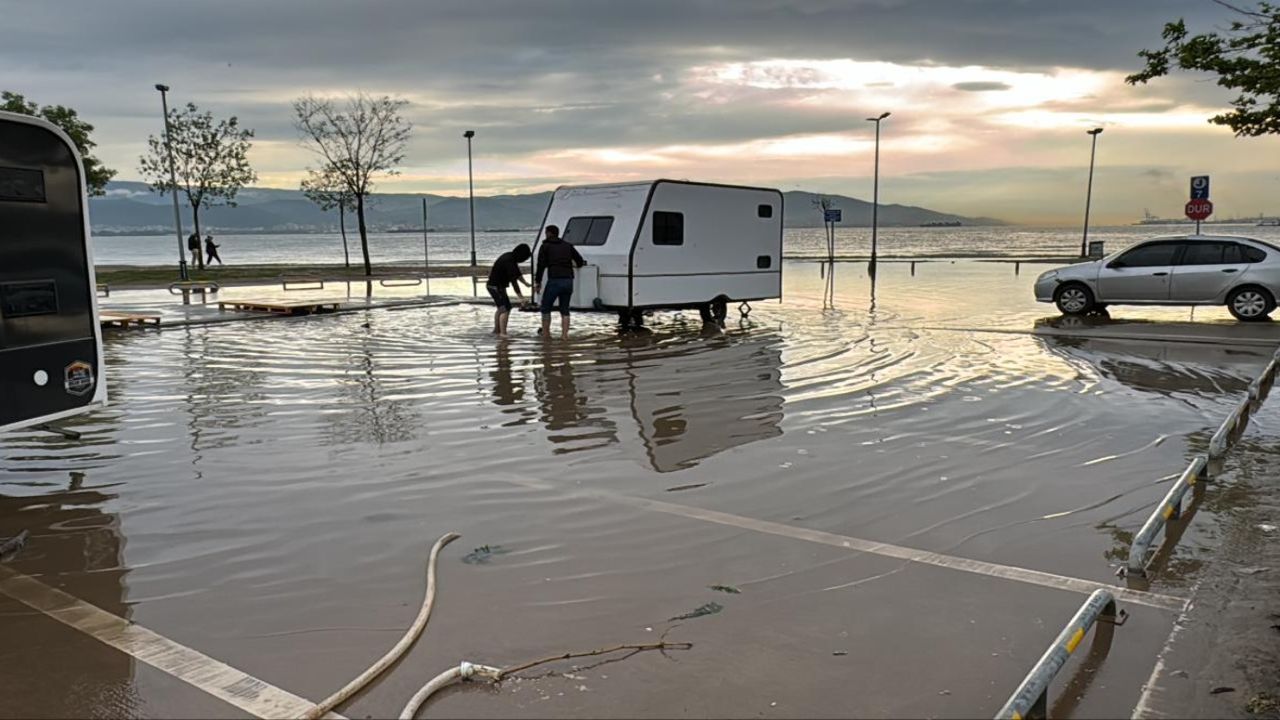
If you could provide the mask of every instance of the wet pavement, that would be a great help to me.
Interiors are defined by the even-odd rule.
[[[490,308],[466,304],[405,305],[335,315],[111,333],[106,344],[112,407],[71,423],[82,442],[31,432],[0,440],[0,538],[30,529],[28,548],[4,565],[302,697],[317,700],[351,679],[394,642],[421,602],[426,549],[448,529],[464,534],[442,556],[440,594],[431,626],[404,662],[342,711],[350,717],[393,715],[421,683],[462,659],[499,665],[562,652],[666,638],[695,646],[553,675],[446,692],[423,711],[438,716],[988,716],[995,712],[1085,597],[1063,589],[863,552],[804,539],[815,531],[1110,585],[1129,538],[1270,357],[1272,325],[1236,325],[1220,310],[1120,308],[1090,336],[1049,334],[1051,308],[1031,301],[1034,266],[936,262],[882,266],[873,291],[861,266],[839,264],[831,296],[816,264],[787,264],[785,302],[757,303],[748,319],[717,332],[685,314],[655,315],[651,332],[619,337],[605,316],[580,316],[570,343],[543,343],[533,335],[534,316],[514,315],[510,342],[489,337]],[[242,716],[241,711],[1,596],[0,716]],[[1132,615],[1101,662],[1058,701],[1056,716],[1110,717],[1130,713],[1177,614],[1168,608],[1122,602]],[[1149,590],[1159,596],[1188,597],[1219,542],[1217,519],[1231,511],[1232,495],[1214,488]],[[156,291],[128,291],[105,303],[125,310],[157,308],[174,321],[209,309],[177,309]],[[373,302],[408,303],[425,289],[374,286]],[[238,298],[301,298],[278,287],[224,289]],[[751,529],[749,520],[795,528],[794,536]],[[1189,334],[1225,342],[1167,342],[1162,337]],[[336,293],[367,304],[368,287]],[[731,517],[722,523],[698,519],[709,510]],[[1054,685],[1057,698],[1076,664]],[[688,510],[661,512],[654,500]]]

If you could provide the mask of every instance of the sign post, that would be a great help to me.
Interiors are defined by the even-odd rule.
[[[824,208],[824,222],[826,226],[827,234],[828,262],[834,269],[834,258],[835,236],[834,228],[835,224],[842,221],[842,210],[838,208]]]
[[[1200,234],[1200,223],[1213,213],[1213,205],[1210,199],[1210,175],[1190,177],[1190,199],[1185,208],[1185,213],[1188,218],[1196,221],[1196,235]]]

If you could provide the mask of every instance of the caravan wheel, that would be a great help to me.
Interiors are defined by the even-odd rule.
[[[727,300],[723,298],[715,299],[711,304],[711,312],[715,321],[723,325],[727,317]]]
[[[698,308],[699,316],[703,323],[712,323],[714,320],[710,303],[699,305]]]

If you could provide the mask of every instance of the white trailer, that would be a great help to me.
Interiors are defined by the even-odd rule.
[[[557,225],[566,241],[574,245],[589,265],[576,273],[572,308],[579,310],[616,311],[624,323],[638,322],[645,309],[698,309],[705,318],[724,319],[728,303],[781,298],[782,286],[783,195],[779,190],[671,180],[657,180],[635,183],[560,187],[555,191],[538,234],[539,243],[546,225]],[[535,242],[534,262],[539,248]]]

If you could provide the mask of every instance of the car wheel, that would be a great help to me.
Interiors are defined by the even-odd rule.
[[[1095,304],[1092,292],[1085,285],[1078,283],[1068,283],[1057,288],[1054,294],[1054,301],[1059,310],[1066,315],[1080,315],[1089,312]]]
[[[1258,321],[1265,320],[1276,307],[1275,299],[1270,292],[1263,288],[1254,286],[1246,286],[1232,291],[1227,298],[1227,307],[1231,314],[1240,321]]]

